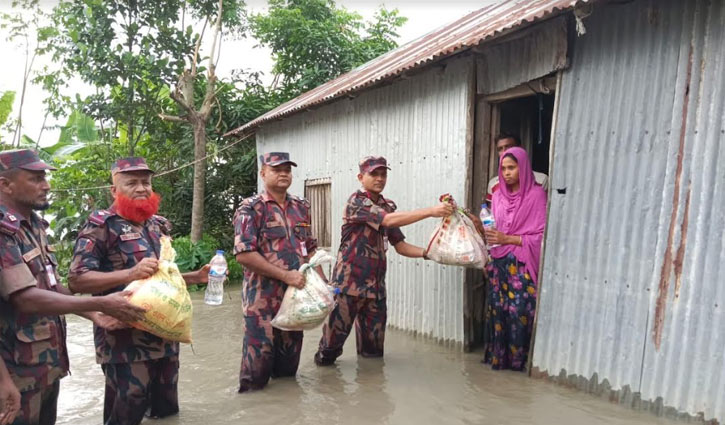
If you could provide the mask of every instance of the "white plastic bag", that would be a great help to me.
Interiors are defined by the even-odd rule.
[[[463,266],[467,267],[484,268],[488,255],[488,251],[483,239],[476,230],[474,225],[464,212],[457,208],[453,215],[443,218],[432,234],[428,244],[427,253],[428,258],[442,264]],[[455,203],[452,198],[444,196],[440,200]]]
[[[326,284],[322,277],[314,270],[318,266],[333,261],[333,257],[324,250],[317,250],[309,263],[305,264],[300,268],[300,272],[304,274],[306,281],[304,288],[300,289],[290,286],[286,290],[280,309],[271,322],[273,327],[287,331],[311,330],[321,325],[332,310],[335,304],[333,292],[333,288]]]

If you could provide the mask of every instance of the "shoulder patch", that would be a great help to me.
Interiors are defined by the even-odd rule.
[[[0,231],[7,234],[12,235],[16,233],[19,229],[20,224],[20,220],[14,215],[10,213],[0,211]]]
[[[307,207],[309,209],[311,205],[309,201],[307,199],[292,195],[290,195],[290,199],[291,199],[296,202],[300,203]]]
[[[154,215],[153,217],[157,222],[164,232],[169,233],[171,233],[171,224],[169,220],[162,216],[158,215]]]
[[[261,196],[257,194],[250,197],[244,199],[241,204],[239,208],[246,207],[252,207],[260,202],[261,202]]]
[[[110,217],[115,216],[115,214],[108,210],[97,210],[93,212],[89,217],[89,221],[94,224],[98,226],[103,226]]]
[[[169,223],[169,220],[162,216],[158,215],[152,215],[154,216],[152,217],[160,223],[165,225]]]

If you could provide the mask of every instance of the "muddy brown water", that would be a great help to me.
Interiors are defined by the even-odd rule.
[[[315,366],[313,356],[321,333],[320,329],[305,333],[302,357],[297,377],[274,380],[262,391],[244,394],[237,394],[242,332],[239,287],[231,290],[233,300],[226,296],[221,306],[213,307],[203,304],[203,293],[192,293],[194,305],[193,333],[194,353],[189,345],[182,345],[179,393],[181,411],[178,416],[157,420],[145,420],[144,424],[168,425],[191,424],[215,425],[220,424],[300,425],[333,424],[579,424],[675,424],[644,412],[636,412],[585,394],[547,382],[528,378],[525,374],[493,370],[480,363],[481,353],[468,353],[396,330],[387,330],[385,359],[363,359],[356,356],[354,336],[348,339],[344,353],[335,366],[322,368]],[[71,359],[72,376],[62,379],[58,424],[97,425],[102,424],[103,374],[95,362],[91,323],[75,316],[68,316],[68,346]]]

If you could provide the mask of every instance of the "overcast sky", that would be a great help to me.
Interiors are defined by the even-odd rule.
[[[378,8],[384,4],[388,9],[397,8],[402,16],[407,17],[408,21],[400,30],[399,44],[401,45],[497,0],[473,0],[431,1],[393,0],[384,1],[341,0],[336,2],[349,10],[357,11],[367,20],[371,19]],[[268,75],[272,64],[269,50],[256,46],[256,41],[252,39],[234,40],[225,39],[217,72],[220,77],[227,77],[232,70],[241,68],[256,71],[261,71]],[[4,30],[0,30],[0,44],[5,64],[0,69],[0,93],[10,89],[16,91],[16,103],[12,117],[16,114],[19,102],[25,56],[22,49],[8,42]],[[24,126],[23,133],[35,139],[39,133],[44,113],[43,101],[44,93],[39,87],[31,86],[27,89],[24,111]],[[247,5],[252,11],[259,12],[266,8],[266,0],[248,0]],[[58,131],[46,131],[42,139],[43,145],[53,144],[57,139]],[[0,12],[12,12],[11,0],[0,0]],[[50,11],[57,0],[41,0],[41,4]],[[45,64],[44,59],[36,60],[35,69],[39,69]],[[75,85],[74,89],[81,91],[82,87]],[[52,125],[56,123],[50,122],[45,125]],[[4,139],[10,136],[3,134]]]

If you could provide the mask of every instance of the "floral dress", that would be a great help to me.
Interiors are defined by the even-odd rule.
[[[517,260],[512,253],[503,258],[494,259],[485,267],[489,278],[489,300],[486,316],[487,322],[490,327],[490,337],[486,347],[484,362],[491,364],[493,369],[510,369],[520,371],[524,369],[527,362],[536,305],[537,289],[530,275],[524,271],[524,264]]]

